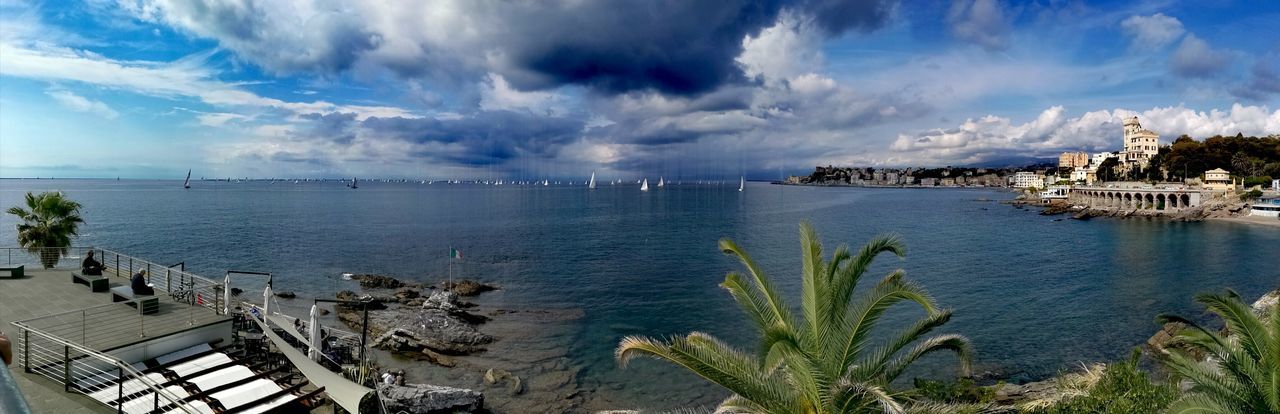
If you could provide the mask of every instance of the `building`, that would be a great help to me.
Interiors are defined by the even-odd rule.
[[[1063,152],[1059,157],[1059,168],[1082,168],[1087,166],[1090,159],[1088,154],[1081,152]]]
[[[1229,171],[1219,168],[1205,172],[1203,183],[1204,188],[1216,191],[1234,191],[1234,184],[1231,178]]]
[[[1085,182],[1088,180],[1089,170],[1084,168],[1075,168],[1070,174],[1070,181],[1075,182]]]
[[[936,178],[924,178],[920,180],[921,184],[920,185],[924,187],[931,187],[936,186],[937,180]]]
[[[1033,172],[1023,171],[1015,173],[1012,177],[1012,186],[1016,188],[1039,188],[1043,186],[1043,176]]]
[[[1275,190],[1280,191],[1280,179],[1274,179],[1272,183],[1272,189]]]
[[[1258,199],[1251,205],[1250,212],[1251,216],[1271,217],[1275,218],[1280,217],[1280,199]]]
[[[1124,121],[1123,150],[1121,161],[1126,169],[1136,168],[1140,170],[1145,169],[1151,158],[1157,154],[1159,149],[1159,135],[1155,132],[1142,128],[1137,117],[1129,117]]]
[[[1099,167],[1107,158],[1117,158],[1121,155],[1116,152],[1104,152],[1100,153],[1092,154],[1089,163],[1089,167],[1095,169]]]

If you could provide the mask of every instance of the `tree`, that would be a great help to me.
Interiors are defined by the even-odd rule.
[[[921,338],[950,320],[951,310],[939,310],[930,296],[919,286],[905,280],[903,270],[894,271],[858,296],[854,292],[860,280],[878,254],[888,252],[902,257],[906,247],[895,237],[876,237],[853,256],[846,245],[838,247],[828,263],[822,260],[822,247],[812,227],[805,222],[800,229],[803,260],[800,317],[780,297],[771,281],[748,254],[731,240],[723,239],[719,245],[722,251],[738,258],[747,271],[745,276],[732,271],[720,285],[728,291],[760,332],[760,344],[755,354],[739,350],[705,333],[696,332],[663,340],[632,336],[622,339],[615,354],[622,367],[636,356],[648,356],[674,363],[734,393],[720,405],[718,412],[753,413],[902,413],[905,397],[890,390],[888,385],[921,356],[938,351],[955,351],[966,376],[970,368],[972,349],[967,338],[952,334]],[[919,304],[928,315],[874,349],[869,347],[871,332],[882,315],[893,305],[906,301]]]
[[[36,194],[28,192],[25,197],[26,209],[16,206],[9,208],[7,213],[18,217],[21,222],[17,226],[17,236],[19,245],[34,254],[38,254],[44,268],[53,268],[62,256],[67,255],[72,237],[78,235],[78,227],[83,221],[79,214],[80,204],[67,198],[61,192],[47,192]]]
[[[1167,412],[1171,414],[1198,413],[1280,413],[1280,307],[1272,309],[1267,320],[1253,312],[1235,292],[1229,290],[1224,294],[1200,294],[1195,299],[1223,319],[1230,338],[1206,329],[1184,318],[1170,315],[1162,315],[1156,319],[1158,323],[1179,322],[1187,325],[1177,337],[1177,341],[1209,356],[1206,363],[1199,362],[1186,351],[1176,350],[1166,352],[1162,357],[1165,365],[1194,384],[1190,392],[1172,404]]]

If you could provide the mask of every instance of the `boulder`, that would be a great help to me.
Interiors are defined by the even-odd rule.
[[[1265,294],[1251,305],[1253,312],[1265,320],[1269,317],[1270,313],[1276,311],[1278,305],[1280,305],[1280,289],[1277,289]]]
[[[483,407],[483,395],[479,392],[468,389],[464,389],[422,384],[411,384],[406,386],[384,385],[381,389],[382,399],[387,412],[393,413],[426,414],[467,413],[480,412]]]
[[[278,292],[274,294],[275,296],[279,298],[290,299],[296,298],[297,295],[293,292],[287,291],[283,292]]]
[[[491,285],[470,280],[462,280],[455,282],[443,282],[442,286],[446,289],[462,296],[474,296],[487,291],[497,290],[497,286]]]
[[[396,289],[410,285],[410,284],[389,276],[370,274],[358,274],[351,277],[352,280],[358,281],[361,287],[365,289]]]
[[[413,288],[407,287],[403,287],[396,290],[394,297],[396,301],[402,304],[405,304],[412,300],[417,298],[421,296],[419,291]]]
[[[496,385],[500,383],[506,382],[508,391],[512,395],[517,395],[523,393],[524,387],[522,379],[506,370],[490,368],[484,375],[484,382],[489,385]]]

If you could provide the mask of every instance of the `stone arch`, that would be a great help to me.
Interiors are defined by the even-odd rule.
[[[1164,210],[1168,208],[1168,204],[1165,193],[1160,193],[1155,195],[1155,208],[1158,210]]]
[[[1123,193],[1123,200],[1121,204],[1121,208],[1128,208],[1132,206],[1134,197],[1131,193]]]
[[[1155,200],[1154,196],[1150,193],[1146,193],[1143,197],[1144,201],[1143,209],[1155,209]]]
[[[1179,196],[1180,200],[1180,203],[1179,203],[1182,208],[1190,207],[1190,196],[1187,194],[1183,194]]]

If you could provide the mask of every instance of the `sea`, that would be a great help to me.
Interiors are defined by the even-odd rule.
[[[1230,222],[1176,222],[1160,219],[1066,219],[999,203],[1016,195],[1003,189],[903,189],[808,187],[749,182],[741,192],[735,182],[714,183],[678,182],[643,193],[633,181],[589,190],[582,182],[532,186],[365,181],[353,190],[340,181],[194,181],[188,190],[176,181],[42,179],[0,179],[0,207],[19,205],[26,191],[61,191],[81,204],[84,221],[75,245],[102,247],[160,263],[183,262],[188,270],[219,281],[229,269],[272,273],[275,289],[299,294],[285,307],[304,314],[312,299],[359,288],[342,273],[376,273],[433,285],[449,279],[474,279],[502,286],[473,300],[493,316],[498,340],[487,353],[467,357],[454,369],[382,356],[391,364],[414,367],[409,379],[480,389],[499,412],[708,407],[726,397],[725,392],[665,362],[641,358],[622,368],[613,356],[619,340],[630,335],[666,337],[700,330],[754,353],[759,335],[719,283],[742,266],[719,251],[716,242],[725,237],[741,244],[797,307],[801,266],[798,225],[812,222],[829,253],[842,243],[856,248],[877,235],[898,235],[907,245],[906,257],[881,256],[860,284],[865,288],[897,268],[933,295],[940,306],[955,310],[953,320],[937,332],[965,334],[975,347],[974,372],[1015,381],[1038,380],[1087,363],[1121,360],[1160,328],[1153,320],[1162,312],[1213,321],[1193,300],[1197,293],[1232,289],[1248,299],[1280,287],[1280,227]],[[958,373],[954,356],[941,354],[927,357],[908,375],[946,379]],[[904,304],[890,310],[876,332],[891,333],[924,315],[918,307]],[[483,383],[487,365],[500,366],[526,379],[523,389],[514,391]],[[14,216],[0,214],[0,246],[16,245]],[[264,279],[236,276],[235,285],[260,292]]]

